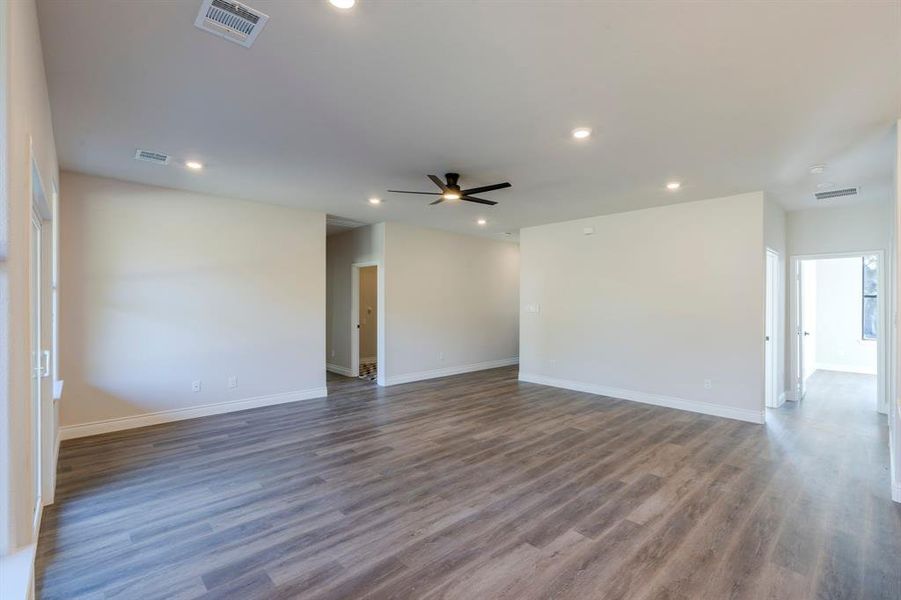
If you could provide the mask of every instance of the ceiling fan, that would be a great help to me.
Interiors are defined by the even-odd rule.
[[[392,190],[387,192],[426,195],[436,195],[440,197],[429,205],[434,205],[440,203],[446,200],[460,200],[495,206],[497,202],[475,197],[470,194],[485,192],[512,187],[508,182],[462,190],[458,184],[459,177],[459,173],[448,173],[445,175],[446,183],[438,177],[434,175],[428,175],[428,178],[442,191],[438,192],[427,192]]]

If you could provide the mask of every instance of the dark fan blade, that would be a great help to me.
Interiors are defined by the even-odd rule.
[[[436,200],[428,204],[431,205],[435,205],[440,203],[444,201],[444,198],[442,197]]]
[[[446,185],[445,184],[441,179],[434,175],[428,175],[428,178],[438,186],[442,191],[443,193],[446,189]]]
[[[390,190],[386,190],[390,193],[403,193],[408,194],[431,195],[441,195],[441,193],[425,192],[410,191]]]
[[[463,196],[459,199],[466,201],[474,202],[489,205],[496,205],[498,202],[481,199],[469,196]]]
[[[465,195],[478,193],[490,191],[512,187],[510,183],[506,182],[503,183],[463,190],[462,193]]]

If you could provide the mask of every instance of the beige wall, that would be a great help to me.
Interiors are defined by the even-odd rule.
[[[328,236],[326,244],[327,250],[327,334],[326,361],[331,369],[344,374],[351,374],[351,267],[353,263],[374,262],[381,262],[383,258],[385,224],[375,224]]]
[[[0,555],[32,542],[32,510],[35,500],[31,484],[35,465],[32,451],[30,392],[30,350],[24,340],[28,340],[29,288],[28,284],[31,201],[31,173],[29,141],[43,182],[49,193],[58,176],[58,169],[35,5],[33,0],[0,3],[0,40],[5,102],[3,109],[4,161],[0,173],[2,178],[3,208],[0,212],[0,412],[0,452],[11,461],[0,460],[0,514],[9,515],[9,519],[0,519]],[[52,448],[55,425],[51,419],[45,421],[48,434],[46,446]],[[53,409],[49,394],[45,394],[45,412],[52,417]],[[45,223],[45,239],[52,237],[52,224]],[[43,294],[49,295],[49,279],[45,279]],[[49,273],[49,256],[43,265],[45,273]],[[50,382],[45,381],[45,391],[49,392]],[[45,318],[44,325],[49,332],[49,320]],[[56,467],[49,463],[46,468],[51,471]]]
[[[64,172],[60,188],[66,200],[61,210],[62,280],[65,297],[61,314],[61,371],[66,387],[60,415],[63,427],[259,398],[295,399],[320,395],[324,392],[325,314],[325,216],[321,213],[252,202],[239,201]],[[202,392],[192,392],[192,381],[202,379]],[[237,377],[237,388],[228,389],[228,377]]]
[[[515,244],[395,223],[387,223],[385,237],[385,279],[386,295],[384,324],[386,333],[387,356],[384,362],[389,385],[454,372],[516,362],[519,347],[518,328],[519,250]]]
[[[522,266],[520,375],[523,379],[752,421],[763,419],[764,389],[764,195],[754,193],[527,228],[521,231]],[[592,235],[584,235],[585,227],[593,228]]]
[[[377,266],[360,268],[359,273],[359,355],[361,359],[372,359],[376,357],[377,349],[378,314],[377,283]]]

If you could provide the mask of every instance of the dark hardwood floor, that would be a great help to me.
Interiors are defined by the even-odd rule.
[[[374,598],[542,599],[549,598],[901,598],[901,508],[889,500],[886,429],[866,394],[872,382],[864,376],[817,373],[804,403],[769,411],[767,427],[518,382],[513,367],[381,389],[364,381],[330,376],[330,398],[246,411],[65,442],[62,447],[56,504],[46,508],[38,551],[37,580],[39,598],[237,598]]]

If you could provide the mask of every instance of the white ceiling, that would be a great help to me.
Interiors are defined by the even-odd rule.
[[[147,183],[316,209],[357,221],[397,220],[470,233],[497,233],[542,223],[764,189],[790,209],[813,207],[817,181],[862,188],[861,203],[890,196],[894,121],[901,116],[901,3],[725,2],[716,3],[383,1],[359,0],[353,11],[340,12],[325,1],[247,1],[271,18],[250,50],[193,27],[200,0],[167,1],[39,0],[40,17],[57,145],[65,169]],[[459,171],[464,188],[509,180],[514,187],[484,195],[501,203],[496,207],[450,204],[428,207],[429,197],[386,194],[387,188],[432,191],[425,174]],[[199,173],[132,160],[137,147],[203,160],[207,167]],[[594,128],[593,138],[580,144],[568,132],[580,124]],[[827,163],[827,173],[815,178],[807,170],[814,163]],[[684,182],[678,194],[663,189],[670,178]],[[386,200],[376,208],[366,201],[373,194]],[[473,224],[478,215],[490,219],[486,229]]]

